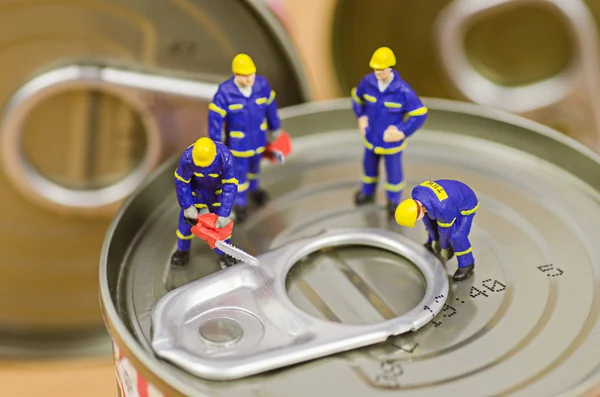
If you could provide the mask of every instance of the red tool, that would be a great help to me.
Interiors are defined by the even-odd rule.
[[[216,223],[218,219],[218,215],[211,213],[200,215],[198,215],[198,222],[191,229],[192,233],[197,237],[205,241],[213,249],[216,247],[216,242],[225,240],[231,236],[233,227],[233,220],[226,226],[222,228],[217,228]]]
[[[282,131],[279,137],[273,142],[267,144],[263,157],[267,159],[272,163],[277,163],[275,162],[283,163],[285,159],[291,152],[291,139],[290,135],[286,131]]]

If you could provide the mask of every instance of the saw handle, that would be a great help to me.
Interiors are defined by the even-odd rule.
[[[200,215],[199,216],[196,224],[191,228],[191,232],[197,237],[205,241],[209,245],[211,249],[215,249],[216,245],[216,241],[223,241],[227,239],[231,236],[234,222],[232,221],[226,226],[222,228],[217,228],[216,223],[218,219],[218,215],[211,213]]]

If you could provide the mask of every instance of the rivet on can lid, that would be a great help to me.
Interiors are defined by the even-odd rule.
[[[199,326],[199,335],[208,343],[221,346],[226,346],[234,344],[240,340],[243,335],[243,330],[237,321],[227,318],[214,318],[206,321]]]

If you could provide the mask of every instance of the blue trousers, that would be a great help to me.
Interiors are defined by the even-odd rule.
[[[248,205],[247,194],[249,192],[253,192],[259,188],[260,169],[262,154],[258,154],[251,157],[235,157],[236,169],[236,177],[238,180],[238,191],[234,204],[240,207],[244,207]]]
[[[379,165],[380,157],[383,157],[385,166],[387,183],[384,184],[388,200],[396,204],[400,203],[402,192],[405,186],[403,175],[402,158],[402,152],[394,154],[378,155],[372,150],[365,148],[363,160],[363,174],[361,192],[367,195],[373,195],[379,179]]]
[[[177,239],[177,250],[182,251],[189,251],[191,247],[191,240],[195,237],[191,231],[191,225],[186,220],[184,216],[183,209],[181,209],[179,216],[177,232],[176,231]],[[198,198],[195,195],[196,202],[195,206],[200,214],[211,213],[218,207],[212,204],[219,203],[220,195],[212,192],[202,192],[202,197]],[[224,253],[217,248],[213,249],[213,251],[220,255]],[[230,237],[224,241],[230,244]],[[209,205],[204,203],[212,203]]]
[[[450,235],[444,232],[444,228],[438,228],[437,223],[426,215],[422,219],[428,232],[428,244],[438,240],[442,249],[446,249],[451,246],[457,258],[459,267],[465,267],[474,263],[471,244],[468,237],[471,229],[473,219],[475,214],[457,217],[456,226]]]

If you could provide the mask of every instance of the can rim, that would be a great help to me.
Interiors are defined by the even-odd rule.
[[[141,362],[152,373],[161,373],[160,381],[171,388],[188,395],[194,395],[199,392],[168,372],[161,371],[160,365],[152,361],[143,360],[148,354],[122,322],[115,306],[109,290],[107,269],[108,263],[108,253],[112,238],[125,213],[141,191],[145,190],[154,180],[153,176],[163,174],[167,168],[172,167],[171,161],[167,160],[152,173],[125,201],[118,211],[107,229],[101,250],[99,273],[99,289],[100,301],[109,330],[118,332],[118,337],[127,347],[136,360]],[[591,149],[575,140],[549,127],[535,121],[497,109],[486,106],[464,102],[444,99],[422,97],[424,104],[429,108],[441,111],[446,111],[481,117],[501,122],[532,131],[577,151],[600,166],[600,156]],[[347,110],[351,108],[351,97],[309,102],[280,109],[280,116],[283,120],[310,114],[323,113],[333,111]],[[578,386],[583,389],[592,388],[595,381],[600,377],[600,373],[589,377]]]

